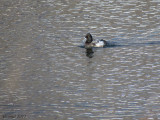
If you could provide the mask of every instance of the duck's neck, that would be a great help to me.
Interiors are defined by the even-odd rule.
[[[92,37],[88,37],[85,43],[88,44],[92,43],[93,40]]]

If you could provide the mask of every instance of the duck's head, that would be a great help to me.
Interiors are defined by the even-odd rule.
[[[84,43],[89,44],[93,41],[92,35],[89,33],[87,33],[85,37],[86,38],[86,42]]]

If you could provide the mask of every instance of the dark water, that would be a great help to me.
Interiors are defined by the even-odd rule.
[[[1,0],[0,3],[0,119],[10,120],[14,119],[19,120],[105,120],[160,120],[160,43],[160,0],[133,0],[129,1],[123,0],[94,0],[90,1],[78,0],[33,0]],[[118,42],[122,46],[94,49],[86,51],[84,48],[78,47],[82,42],[86,33],[91,32],[95,38]]]

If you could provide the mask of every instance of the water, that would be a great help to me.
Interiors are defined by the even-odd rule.
[[[116,120],[156,120],[160,119],[160,61],[160,2],[157,0],[134,0],[130,1],[116,0],[97,0],[91,1],[77,0],[73,1],[65,0],[45,0],[41,1],[37,0],[16,0],[12,1],[8,0],[0,0],[0,7],[0,71],[0,118],[7,120],[13,119],[34,120],[42,120],[46,119],[51,120]],[[122,46],[103,48],[96,48],[87,51],[86,49],[80,47],[86,33],[90,32],[94,38],[117,42]]]

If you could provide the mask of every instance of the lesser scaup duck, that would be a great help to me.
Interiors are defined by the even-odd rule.
[[[92,35],[89,33],[87,33],[85,37],[86,38],[85,45],[84,44],[85,48],[99,47],[104,47],[108,45],[107,41],[106,41],[102,39],[103,40],[94,41]]]

